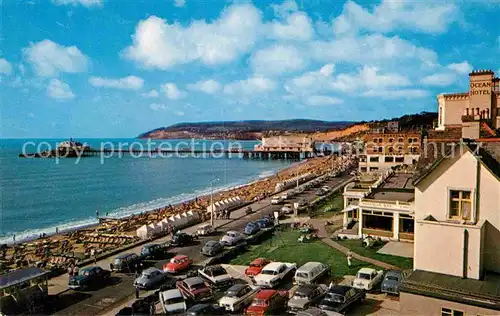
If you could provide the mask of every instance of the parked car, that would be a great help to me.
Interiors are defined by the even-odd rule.
[[[178,232],[174,234],[171,241],[171,245],[175,247],[181,247],[189,245],[192,245],[194,242],[194,238],[193,236],[183,232]]]
[[[274,222],[270,219],[266,217],[265,217],[256,221],[257,225],[262,229],[267,228],[274,226]]]
[[[326,193],[324,190],[320,189],[316,190],[315,191],[316,196],[324,196]]]
[[[78,275],[74,276],[69,279],[68,288],[75,290],[85,290],[93,288],[101,285],[107,282],[110,276],[111,272],[103,269],[97,266],[92,266],[84,268],[79,271]]]
[[[330,190],[331,189],[327,186],[322,186],[321,189],[322,190],[326,193],[328,193]]]
[[[212,234],[215,230],[213,226],[209,224],[203,224],[199,226],[198,226],[196,234],[199,236],[207,236]]]
[[[159,244],[149,244],[151,245],[146,245],[142,247],[141,251],[141,255],[142,259],[149,259],[156,260],[164,258],[166,254],[166,247],[163,246]]]
[[[235,231],[229,231],[221,238],[220,243],[224,245],[232,246],[236,244],[246,240],[245,236],[239,232]]]
[[[385,273],[385,275],[381,284],[381,291],[385,293],[397,295],[399,295],[399,288],[402,282],[406,277],[406,275],[403,271],[395,270],[390,270]]]
[[[360,289],[364,289],[364,290],[368,291],[374,288],[377,284],[381,282],[383,277],[383,271],[381,270],[378,271],[372,268],[361,268],[358,272],[353,282],[353,287]]]
[[[280,210],[282,214],[286,215],[294,213],[293,212],[293,208],[292,204],[286,204],[280,209],[282,210]]]
[[[134,286],[139,289],[150,290],[158,287],[166,281],[168,277],[168,275],[164,273],[160,270],[155,268],[149,268],[141,272],[143,273],[134,281]]]
[[[281,196],[274,196],[271,200],[271,204],[274,205],[280,204],[283,200]]]
[[[184,313],[187,308],[185,300],[180,290],[176,289],[172,289],[166,291],[160,292],[159,297],[163,312],[166,314],[177,314]]]
[[[204,255],[209,256],[214,256],[219,253],[223,251],[224,247],[224,245],[217,241],[211,240],[209,241],[207,241],[205,245],[202,248],[200,252]]]
[[[196,304],[188,309],[186,313],[186,315],[191,316],[200,316],[204,315],[208,316],[215,315],[223,315],[225,312],[224,308],[214,304]]]
[[[305,310],[301,311],[300,311],[295,315],[300,316],[343,316],[343,315],[339,313],[331,314],[332,313],[327,313],[324,311],[316,307],[311,307]]]
[[[317,303],[324,297],[328,290],[328,286],[321,284],[305,284],[299,286],[295,291],[292,297],[288,302],[288,308],[290,313],[296,313],[301,310],[304,310],[313,305]]]
[[[247,235],[251,235],[256,234],[259,230],[260,232],[260,226],[255,222],[249,222],[245,225],[244,232]]]
[[[219,301],[219,305],[225,308],[226,311],[233,312],[238,312],[242,310],[251,303],[253,299],[257,293],[260,289],[259,287],[252,287],[247,284],[235,284],[228,289],[225,293],[223,297]]]
[[[177,287],[181,292],[186,300],[188,300],[192,302],[205,301],[212,299],[213,295],[212,290],[205,284],[204,280],[200,277],[191,277],[177,282]]]
[[[330,266],[324,264],[319,262],[308,262],[296,270],[294,280],[296,284],[312,284],[316,282],[325,276],[329,276],[331,271]]]
[[[190,268],[193,262],[194,261],[187,256],[183,255],[176,255],[178,256],[173,257],[168,263],[163,266],[163,271],[174,274],[177,273],[184,271]]]
[[[261,289],[255,296],[250,306],[245,310],[245,315],[252,316],[260,316],[272,314],[281,314],[286,308],[288,293],[287,291],[281,291],[270,289]]]
[[[218,265],[214,265],[212,266],[208,266],[202,269],[198,270],[199,276],[203,278],[208,284],[210,286],[216,289],[222,289],[226,288],[230,286],[234,283],[233,279],[222,266]]]
[[[278,285],[287,275],[295,272],[296,268],[296,263],[273,262],[266,265],[262,270],[254,279],[256,284],[263,287],[272,288]]]
[[[128,273],[135,272],[143,263],[143,258],[134,253],[126,253],[121,255],[120,255],[115,258],[112,264],[110,264],[111,271],[118,272],[124,272]]]
[[[282,201],[283,201],[287,200],[290,196],[288,195],[291,195],[287,192],[283,192],[285,193],[282,193],[281,197]]]
[[[252,278],[259,274],[262,270],[264,266],[265,266],[271,262],[269,259],[263,258],[257,258],[252,261],[247,269],[245,269],[245,275],[248,277]]]
[[[344,313],[351,308],[356,304],[364,300],[366,296],[366,291],[343,285],[337,285],[331,288],[330,288],[323,299],[318,305],[319,308],[326,311],[331,311],[339,313]]]

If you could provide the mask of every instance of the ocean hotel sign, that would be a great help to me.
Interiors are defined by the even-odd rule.
[[[469,94],[472,95],[490,95],[491,93],[491,87],[492,83],[490,82],[471,82],[470,85],[470,90]]]

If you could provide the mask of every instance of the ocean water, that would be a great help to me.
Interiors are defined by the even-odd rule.
[[[291,161],[274,161],[246,160],[239,158],[204,158],[188,157],[184,158],[172,157],[165,158],[148,155],[137,158],[125,154],[121,159],[116,156],[103,160],[99,157],[71,158],[60,159],[20,158],[19,154],[26,143],[45,144],[41,149],[54,148],[62,139],[41,139],[37,140],[3,139],[0,144],[0,243],[11,241],[14,233],[17,240],[42,233],[53,233],[56,228],[62,230],[96,223],[96,209],[103,217],[107,212],[111,216],[121,217],[184,201],[210,192],[210,184],[213,179],[219,179],[214,185],[214,190],[220,190],[244,184],[268,176],[289,165]],[[120,143],[127,149],[126,143],[139,142],[145,146],[147,141],[131,139],[77,139],[99,149],[103,142],[108,142],[107,147]],[[228,142],[198,141],[194,148],[209,148],[216,145],[227,147],[234,146]],[[164,141],[164,148],[172,147],[187,148],[191,146],[187,141]],[[252,148],[256,142],[242,141],[238,143],[244,148]],[[32,152],[36,151],[35,145],[29,144],[27,151]],[[133,147],[137,149],[141,146],[136,143]]]

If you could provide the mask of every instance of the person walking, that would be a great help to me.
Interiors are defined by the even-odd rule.
[[[352,264],[351,260],[352,262],[352,251],[349,249],[347,253],[347,259],[348,267],[351,267]]]

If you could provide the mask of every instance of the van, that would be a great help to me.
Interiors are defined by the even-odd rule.
[[[312,284],[319,280],[323,277],[330,275],[330,268],[329,266],[319,262],[308,262],[302,266],[296,271],[294,279],[295,283],[299,285],[306,284]]]

